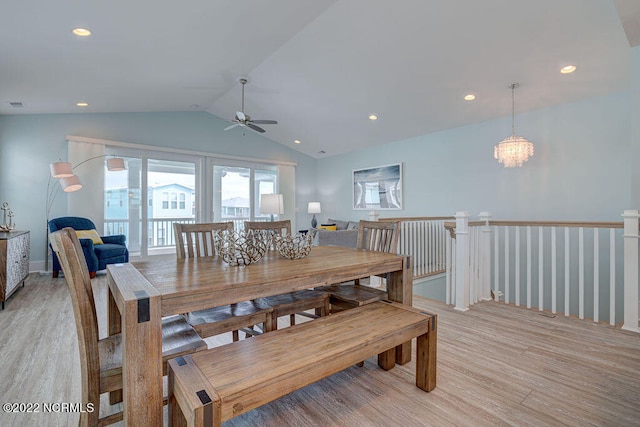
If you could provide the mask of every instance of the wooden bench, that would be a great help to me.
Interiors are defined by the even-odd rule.
[[[378,355],[378,365],[387,371],[395,366],[397,346],[417,336],[416,386],[428,392],[436,387],[436,316],[401,304],[381,301],[348,310],[308,322],[235,343],[174,359],[169,362],[169,426],[219,426],[225,421],[345,369],[369,357]]]

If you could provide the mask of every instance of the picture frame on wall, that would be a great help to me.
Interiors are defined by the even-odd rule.
[[[399,210],[403,208],[402,189],[402,163],[393,164],[353,170],[353,206],[354,210]]]

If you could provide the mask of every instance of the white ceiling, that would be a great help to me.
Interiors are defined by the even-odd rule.
[[[120,0],[98,1],[74,0],[23,0],[4,2],[0,10],[0,114],[187,111],[204,110],[225,120],[216,120],[223,129],[240,107],[239,75],[248,75],[252,81],[246,86],[245,111],[255,119],[278,119],[279,125],[263,125],[268,138],[317,158],[510,115],[511,100],[508,85],[517,81],[516,108],[519,112],[575,101],[627,89],[630,81],[630,47],[640,43],[640,0],[276,0],[268,1],[254,0]],[[87,39],[70,34],[73,27],[87,27],[94,33]],[[560,67],[570,63],[579,67],[573,75],[560,75]],[[464,102],[461,97],[470,92],[478,95],[475,102]],[[75,103],[86,100],[91,105],[81,110]],[[381,117],[374,123],[367,118],[372,112]],[[23,102],[22,108],[10,107],[9,102]],[[237,127],[228,134],[246,131]]]

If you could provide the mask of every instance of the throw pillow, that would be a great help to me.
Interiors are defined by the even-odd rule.
[[[318,229],[330,230],[333,231],[337,230],[337,228],[336,224],[323,224],[319,226],[318,225]]]
[[[328,221],[331,224],[335,224],[337,230],[346,230],[348,225],[348,221],[345,221],[337,220],[329,218]]]
[[[347,228],[347,230],[358,230],[359,228],[359,222],[355,222],[349,221]]]
[[[77,237],[80,239],[90,239],[93,241],[94,245],[104,244],[104,243],[99,235],[95,229],[91,229],[93,230],[76,230]]]

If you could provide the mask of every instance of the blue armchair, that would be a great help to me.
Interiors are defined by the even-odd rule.
[[[95,277],[97,271],[106,269],[106,264],[123,263],[128,262],[129,258],[129,253],[125,243],[126,235],[114,235],[112,236],[99,236],[104,244],[94,244],[93,240],[89,238],[80,238],[80,241],[90,274],[91,279]],[[49,231],[54,232],[66,227],[70,227],[77,231],[84,230],[96,230],[95,224],[89,219],[78,217],[62,217],[53,219],[48,222]],[[61,268],[59,261],[54,251],[52,251],[53,264],[52,269],[54,278],[58,277],[59,272]]]

